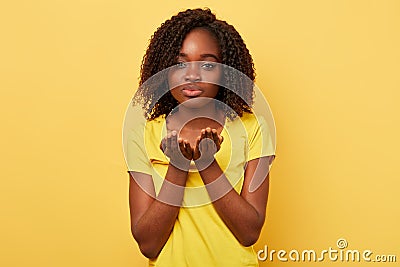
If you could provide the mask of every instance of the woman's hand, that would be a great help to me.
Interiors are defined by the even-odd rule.
[[[172,131],[161,141],[160,148],[166,156],[170,158],[170,163],[174,166],[182,170],[188,170],[191,161],[193,157],[193,150],[188,141],[178,137],[176,131]]]
[[[223,141],[223,136],[219,135],[216,129],[212,129],[208,127],[206,129],[202,129],[201,135],[197,137],[195,148],[193,150],[193,160],[201,163],[207,166],[214,160],[214,156],[220,149],[221,145]]]

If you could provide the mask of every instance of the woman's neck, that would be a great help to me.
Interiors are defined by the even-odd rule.
[[[207,127],[216,128],[216,125],[220,124],[219,125],[223,126],[225,118],[220,110],[217,109],[213,100],[209,104],[205,105],[200,108],[193,108],[185,107],[184,105],[180,105],[178,111],[174,115],[174,120],[180,127],[184,126],[194,130],[199,130],[203,129]]]

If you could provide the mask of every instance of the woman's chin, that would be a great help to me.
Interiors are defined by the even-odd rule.
[[[207,108],[212,103],[214,99],[205,97],[193,97],[195,98],[190,98],[181,103],[180,105],[186,108],[195,109]]]

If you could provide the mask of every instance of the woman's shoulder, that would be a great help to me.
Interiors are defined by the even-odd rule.
[[[147,120],[145,126],[145,133],[150,139],[159,138],[161,137],[165,129],[164,130],[166,123],[166,117],[165,115],[161,115],[151,120]]]
[[[147,120],[147,123],[161,123],[165,122],[166,116],[167,115],[163,114],[153,119],[149,120]]]
[[[241,122],[245,125],[248,126],[253,127],[259,124],[260,119],[263,119],[259,116],[258,116],[253,112],[251,112],[245,111],[240,118]]]
[[[267,125],[267,123],[263,115],[257,114],[254,112],[243,112],[242,116],[238,118],[240,118],[237,123],[241,124],[242,126],[246,130],[247,134],[253,135],[261,129],[266,129]]]
[[[145,127],[147,131],[150,130],[158,129],[163,126],[166,120],[165,115],[161,115],[153,119],[147,119],[145,123]]]

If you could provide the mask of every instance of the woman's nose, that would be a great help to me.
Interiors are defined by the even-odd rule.
[[[201,76],[200,69],[197,63],[195,62],[189,62],[187,67],[186,70],[185,77],[185,81],[190,82],[197,82],[201,80]]]

